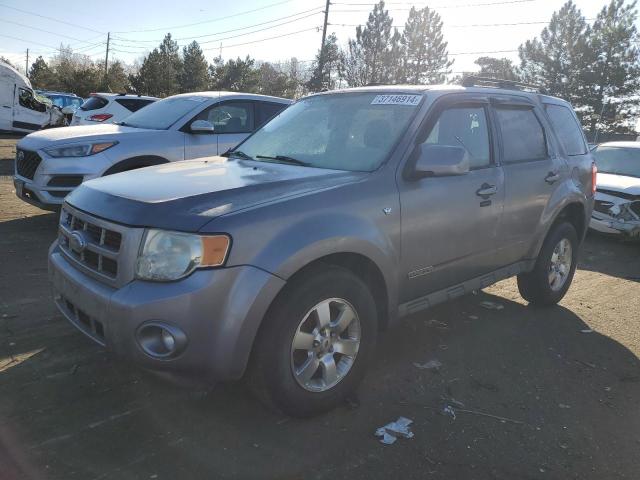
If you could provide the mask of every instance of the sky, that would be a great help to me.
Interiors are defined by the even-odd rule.
[[[320,46],[326,0],[178,0],[92,2],[85,0],[0,0],[0,54],[24,70],[27,47],[30,52],[30,64],[40,54],[46,59],[55,54],[61,43],[72,47],[75,52],[90,55],[93,60],[104,60],[108,31],[111,36],[110,60],[119,59],[130,65],[157,46],[167,32],[171,32],[181,47],[195,39],[200,43],[208,60],[220,54],[224,59],[248,56],[264,61],[283,61],[295,56],[300,61],[311,62]],[[478,70],[473,60],[482,55],[510,58],[517,62],[517,48],[521,43],[538,35],[553,14],[565,2],[558,0],[442,0],[427,1],[391,0],[385,3],[395,26],[403,26],[411,6],[433,8],[441,15],[450,58],[456,60],[451,69],[455,72]],[[355,35],[355,26],[365,23],[374,4],[373,0],[332,0],[329,10],[328,34],[335,32],[341,45]],[[587,19],[593,19],[605,4],[605,0],[574,0]]]

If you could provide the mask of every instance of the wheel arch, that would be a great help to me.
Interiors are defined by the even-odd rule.
[[[135,169],[140,168],[167,163],[170,161],[163,157],[155,155],[141,155],[128,158],[120,161],[111,166],[104,172],[102,176],[106,176],[112,174],[119,173]]]

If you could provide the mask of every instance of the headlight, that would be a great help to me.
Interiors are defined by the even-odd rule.
[[[143,280],[162,281],[170,281],[182,278],[190,274],[196,269],[202,267],[216,267],[224,264],[230,247],[230,237],[223,235],[214,235],[210,236],[160,230],[148,229],[145,234],[142,246],[136,264],[136,277]]]
[[[113,142],[107,142],[83,144],[70,145],[58,147],[53,147],[45,149],[44,150],[48,155],[55,158],[66,157],[81,157],[93,155],[106,150],[119,143],[115,141]]]

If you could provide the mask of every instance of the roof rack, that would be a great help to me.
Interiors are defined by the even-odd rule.
[[[506,89],[511,90],[524,91],[538,93],[545,93],[544,87],[528,84],[517,81],[470,75],[463,78],[462,85],[465,87],[489,87]]]

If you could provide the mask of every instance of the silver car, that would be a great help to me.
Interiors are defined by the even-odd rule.
[[[14,183],[18,197],[41,208],[52,210],[62,204],[64,197],[83,182],[94,178],[153,165],[182,160],[221,154],[233,147],[291,103],[288,99],[251,94],[224,92],[201,92],[173,96],[154,103],[132,114],[123,121],[116,124],[59,128],[33,133],[20,140],[17,145]]]

